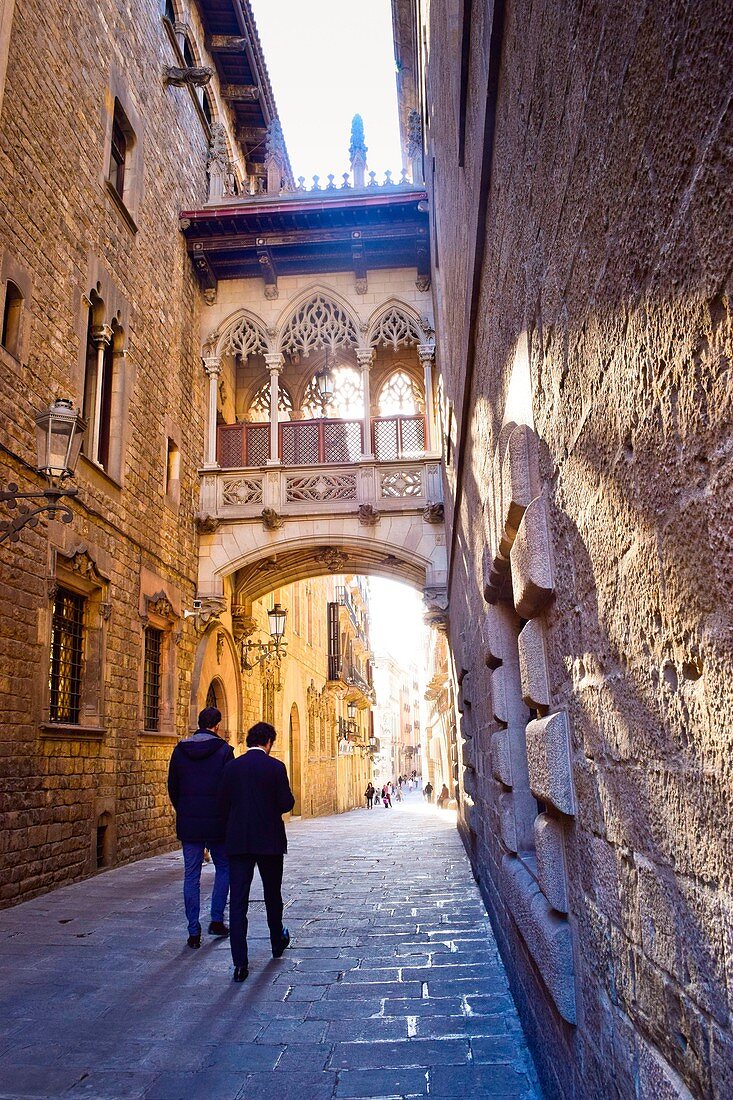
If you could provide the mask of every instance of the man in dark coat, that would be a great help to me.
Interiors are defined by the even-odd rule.
[[[225,845],[230,867],[231,891],[230,905],[231,947],[234,969],[234,981],[241,982],[248,976],[247,917],[250,887],[256,865],[261,876],[273,957],[280,958],[290,942],[288,930],[282,924],[283,904],[282,895],[283,857],[288,847],[282,815],[292,809],[295,803],[284,764],[270,755],[276,735],[275,727],[260,721],[249,730],[246,739],[249,751],[227,765],[223,775],[221,789],[221,806],[226,815]]]
[[[188,926],[188,947],[199,948],[201,943],[200,906],[200,879],[205,849],[208,848],[215,865],[215,877],[211,901],[211,920],[208,930],[214,936],[228,936],[229,930],[223,921],[229,888],[229,866],[224,843],[225,824],[218,797],[220,783],[225,766],[233,759],[233,750],[217,732],[222,716],[216,707],[206,707],[199,715],[199,728],[193,736],[180,742],[173,751],[169,765],[168,788],[170,799],[176,811],[176,832],[182,843],[184,862],[184,903]]]

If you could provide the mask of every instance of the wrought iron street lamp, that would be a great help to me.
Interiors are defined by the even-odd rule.
[[[78,492],[78,486],[64,486],[66,479],[73,477],[79,455],[86,424],[79,411],[74,409],[71,400],[57,399],[53,405],[36,416],[37,470],[47,478],[47,488],[39,492],[20,492],[17,484],[11,483],[0,494],[0,501],[7,503],[10,509],[18,508],[18,514],[14,519],[0,523],[0,543],[8,540],[14,542],[18,541],[20,532],[25,526],[36,527],[41,515],[56,516],[63,522],[70,523],[74,517],[67,503],[61,503],[61,497],[74,497]],[[37,501],[35,505],[17,504],[21,501]]]
[[[334,394],[334,376],[330,364],[330,358],[327,357],[326,361],[321,369],[316,373],[315,378],[317,388],[319,393],[322,406],[325,407],[331,402]]]
[[[353,720],[356,718],[357,710],[356,704],[353,700],[348,702],[347,707],[347,712],[349,720]]]
[[[270,637],[267,642],[246,640],[241,643],[240,663],[243,671],[248,671],[253,669],[257,663],[262,664],[271,660],[279,661],[286,656],[287,643],[284,639],[287,615],[287,610],[282,608],[277,601],[267,613]]]

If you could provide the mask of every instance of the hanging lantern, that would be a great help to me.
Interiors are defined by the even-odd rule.
[[[73,476],[79,455],[86,424],[78,410],[74,410],[72,403],[69,399],[57,399],[54,404],[35,417],[37,444],[38,469],[51,480],[62,480]]]
[[[279,602],[276,602],[271,609],[267,612],[268,616],[270,634],[277,646],[281,642],[285,632],[287,610],[282,608]]]

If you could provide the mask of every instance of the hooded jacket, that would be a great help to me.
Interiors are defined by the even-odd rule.
[[[168,776],[168,790],[170,799],[176,811],[176,832],[179,839],[187,843],[214,843],[223,841],[225,834],[225,822],[220,809],[218,797],[219,785],[224,768],[234,757],[233,749],[226,741],[210,731],[200,731],[195,736],[180,742],[173,751],[170,762]],[[199,736],[205,733],[209,736]]]

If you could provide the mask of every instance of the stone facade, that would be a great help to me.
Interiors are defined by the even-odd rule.
[[[730,186],[732,19],[730,6],[716,1],[676,5],[463,5],[463,52],[458,4],[443,0],[430,4],[423,62],[433,243],[433,264],[450,550],[450,627],[463,746],[460,821],[548,1096],[595,1099],[665,1096],[729,1097],[733,1092],[730,871],[732,782],[728,730],[731,720],[731,354],[730,288],[733,223]]]
[[[14,295],[21,296],[19,323],[9,324],[0,353],[1,477],[27,490],[41,488],[35,469],[33,415],[58,395],[70,397],[90,422],[76,480],[79,487],[71,526],[49,521],[24,530],[19,542],[1,544],[0,638],[3,721],[0,903],[6,904],[100,869],[162,849],[172,844],[172,821],[165,790],[166,766],[175,738],[187,732],[195,705],[195,622],[186,618],[196,590],[197,469],[204,455],[206,391],[201,373],[198,335],[201,297],[178,225],[179,210],[205,200],[209,130],[199,89],[167,83],[161,65],[180,66],[183,35],[201,65],[211,65],[197,4],[152,2],[38,5],[20,0],[0,5],[0,306],[5,320]],[[67,721],[50,721],[49,678],[52,613],[61,589],[81,601],[81,682],[78,715]],[[147,628],[161,644],[158,714],[154,724],[143,712],[143,654]],[[209,103],[235,150],[230,117],[215,78],[208,87]],[[103,364],[109,390],[97,389],[108,437],[93,434],[100,423],[91,380]],[[178,33],[164,13],[170,8],[180,25]]]

